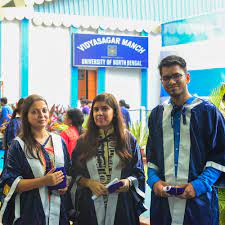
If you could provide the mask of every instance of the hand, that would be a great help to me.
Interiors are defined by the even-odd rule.
[[[68,186],[62,189],[58,189],[59,194],[62,195],[66,193],[68,189]]]
[[[190,183],[182,185],[178,186],[175,187],[179,188],[183,188],[185,189],[183,194],[176,196],[183,199],[190,199],[195,197],[196,196],[196,192],[192,184]]]
[[[55,106],[56,108],[55,103],[51,108],[49,113],[50,117],[52,116],[55,111]]]
[[[160,180],[153,185],[153,190],[156,195],[160,197],[168,197],[172,196],[170,195],[164,191],[163,192],[163,188],[167,186],[172,186],[167,183],[161,180]]]
[[[97,181],[89,179],[87,185],[87,186],[92,192],[94,194],[97,196],[106,195],[108,194],[108,190],[107,189],[104,185]]]
[[[62,171],[53,172],[55,171],[55,168],[54,168],[52,169],[46,174],[44,178],[45,178],[45,185],[48,186],[55,186],[59,184],[63,181],[64,177],[64,175]]]
[[[130,181],[127,179],[121,179],[123,180],[119,180],[121,181],[125,184],[116,191],[117,192],[128,192],[130,187]]]

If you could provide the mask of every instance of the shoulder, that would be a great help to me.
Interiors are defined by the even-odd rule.
[[[151,116],[163,111],[164,109],[164,108],[163,104],[161,104],[152,109],[151,114]]]
[[[58,142],[62,142],[62,144],[65,144],[65,142],[62,137],[58,134],[54,133],[50,133],[51,136],[53,140]]]
[[[193,109],[198,109],[204,112],[215,112],[220,110],[214,105],[214,104],[207,100],[201,98],[197,98],[196,101],[199,101],[199,104],[194,107]]]
[[[2,106],[2,111],[6,111],[7,109],[7,107],[6,106]]]
[[[8,154],[12,156],[16,155],[16,156],[20,155],[24,155],[24,153],[20,144],[18,140],[16,139],[15,138],[12,142],[8,151]]]

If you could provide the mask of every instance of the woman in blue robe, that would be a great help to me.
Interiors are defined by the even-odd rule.
[[[1,198],[5,195],[5,199],[1,199],[0,224],[9,225],[13,224],[18,225],[54,225],[58,224],[65,225],[69,224],[64,203],[64,195],[67,190],[67,186],[60,187],[65,180],[65,174],[60,170],[55,172],[55,168],[64,167],[68,175],[70,167],[69,156],[66,147],[60,136],[48,133],[46,129],[49,117],[49,112],[46,101],[40,96],[36,95],[31,95],[24,102],[22,114],[22,131],[20,136],[13,141],[7,155],[6,163],[0,179],[0,184]]]
[[[21,127],[21,115],[22,107],[24,100],[22,97],[18,102],[16,107],[13,112],[12,116],[9,123],[6,128],[4,133],[4,137],[3,142],[4,146],[3,147],[5,151],[4,158],[4,164],[7,157],[7,152],[14,138],[19,134]]]
[[[139,147],[136,140],[124,127],[121,112],[117,102],[113,95],[105,93],[97,95],[93,102],[86,132],[78,141],[72,156],[72,174],[73,178],[78,185],[76,193],[75,203],[77,212],[77,217],[79,225],[139,225],[139,216],[145,209],[143,204],[145,187],[145,179],[142,159]],[[107,185],[116,178],[122,182],[123,186],[113,193],[108,193]],[[92,198],[94,194],[97,198]]]

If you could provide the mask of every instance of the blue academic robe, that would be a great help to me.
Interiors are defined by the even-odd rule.
[[[130,177],[135,185],[132,186],[128,192],[110,194],[108,198],[107,207],[104,206],[103,196],[99,197],[95,200],[92,200],[92,192],[87,188],[79,186],[76,192],[76,198],[75,203],[78,216],[78,225],[139,225],[139,215],[146,210],[143,204],[144,200],[145,182],[145,178],[143,164],[139,146],[138,146],[137,142],[133,136],[129,135],[130,143],[129,151],[132,156],[132,158],[126,166],[122,168],[120,159],[118,155],[114,154],[112,171],[111,176],[112,181],[114,178],[123,179]],[[72,175],[75,180],[79,178],[80,176],[100,181],[96,165],[96,157],[94,157],[82,165],[79,160],[81,146],[83,145],[83,141],[81,137],[78,141],[72,156]]]
[[[14,193],[8,204],[3,217],[3,224],[6,225],[48,225],[46,222],[45,213],[46,209],[44,208],[42,203],[40,194],[39,189],[33,189],[33,190],[20,193],[20,218],[13,223],[15,216],[16,211],[14,204],[16,195]],[[34,175],[22,148],[18,141],[14,140],[11,145],[10,149],[8,150],[8,154],[6,164],[1,176],[0,181],[0,186],[1,190],[5,185],[11,186],[19,177],[26,179],[33,179]],[[69,225],[67,214],[65,207],[65,194],[61,196],[60,216],[59,225]],[[69,174],[70,164],[70,159],[65,144],[61,139],[63,148],[62,150],[64,155],[64,165],[66,169],[67,174]]]
[[[174,134],[172,126],[172,120],[171,116],[172,108],[172,104],[167,102],[163,103],[152,110],[149,121],[149,129],[150,133],[147,146],[147,153],[148,167],[156,170],[160,179],[167,182],[172,185],[179,185],[191,182],[199,176],[203,171],[205,167],[212,167],[225,173],[225,124],[223,116],[215,106],[207,101],[197,98],[190,104],[184,105],[184,109],[182,113],[180,124],[180,138],[179,155],[177,177],[175,177],[174,164]],[[217,189],[214,185],[211,191],[192,199],[186,200],[173,197],[167,198],[161,198],[155,195],[152,190],[150,217],[151,225],[219,225],[219,219],[218,198]],[[223,178],[224,174],[223,173],[217,182],[217,186],[223,184]]]

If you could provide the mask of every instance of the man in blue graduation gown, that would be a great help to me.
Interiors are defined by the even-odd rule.
[[[217,189],[215,184],[219,185],[223,179],[223,172],[225,172],[225,122],[223,116],[215,106],[207,101],[191,95],[188,90],[187,84],[190,82],[190,76],[187,72],[186,63],[183,58],[176,56],[168,56],[160,62],[159,69],[163,86],[170,96],[170,100],[158,106],[152,110],[149,121],[149,129],[150,133],[147,146],[148,174],[148,178],[147,182],[152,189],[150,216],[151,225],[219,225],[218,198]],[[184,193],[176,197],[168,194],[162,189],[166,186],[184,187]]]

